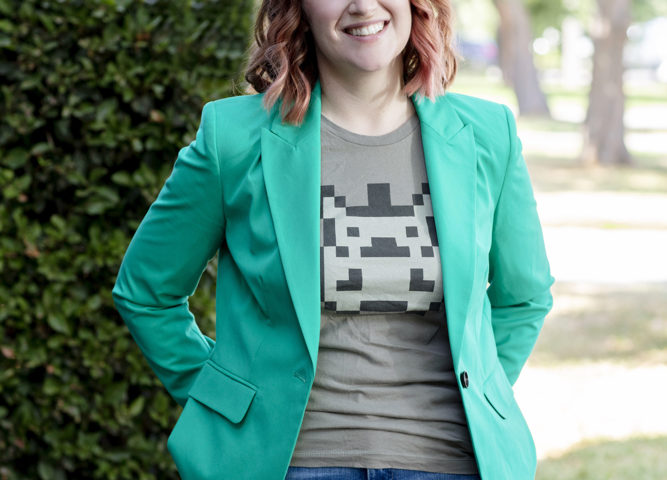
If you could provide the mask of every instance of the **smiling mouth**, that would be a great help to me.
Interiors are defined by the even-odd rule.
[[[357,36],[367,36],[374,35],[384,30],[389,21],[379,21],[379,22],[367,25],[361,27],[347,28],[343,30],[350,35]]]

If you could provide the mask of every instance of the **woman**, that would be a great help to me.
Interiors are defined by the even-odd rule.
[[[183,479],[355,479],[359,478],[520,480],[534,477],[536,460],[532,438],[511,391],[551,305],[549,268],[532,191],[511,112],[499,104],[444,92],[456,72],[448,0],[264,0],[258,13],[255,48],[245,77],[259,93],[206,103],[195,141],[180,151],[172,173],[138,229],[126,253],[113,292],[115,303],[147,360],[174,399],[185,407],[167,443]],[[201,334],[186,304],[210,257],[219,254],[216,302],[216,341]]]

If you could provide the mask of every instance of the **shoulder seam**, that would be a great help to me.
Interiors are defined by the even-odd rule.
[[[224,200],[222,176],[223,169],[221,163],[220,153],[218,145],[218,137],[217,118],[215,101],[207,102],[207,104],[203,107],[211,110],[213,129],[213,143],[216,166],[218,171],[218,180],[220,196],[219,202],[222,213],[222,227],[224,232],[226,220],[223,204],[224,206]]]
[[[499,104],[504,111],[505,115],[507,131],[507,135],[509,143],[508,150],[507,159],[501,184],[499,190],[498,195],[495,200],[495,205],[497,206],[503,193],[513,155],[513,150],[514,148],[512,134],[512,128],[510,122],[510,116],[512,114],[509,108],[505,105]],[[495,228],[495,214],[494,217],[494,221],[493,228]]]

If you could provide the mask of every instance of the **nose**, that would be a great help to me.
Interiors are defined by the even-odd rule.
[[[377,6],[377,0],[351,0],[348,8],[348,12],[352,15],[368,16],[374,12]]]

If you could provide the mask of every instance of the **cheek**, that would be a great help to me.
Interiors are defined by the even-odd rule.
[[[331,32],[335,27],[336,20],[332,13],[327,11],[324,7],[319,6],[314,8],[310,11],[304,10],[308,24],[315,40],[322,39],[332,34]]]
[[[304,1],[302,9],[311,25],[317,25],[321,27],[336,21],[338,17],[342,13],[339,8],[336,7],[335,2],[324,1],[320,0],[313,0],[309,1]]]
[[[400,38],[406,42],[408,41],[411,33],[412,25],[412,15],[409,1],[406,1],[404,5],[399,8],[397,12],[397,20]]]
[[[407,24],[403,24],[400,29],[399,34],[400,41],[403,47],[405,47],[409,41],[411,34],[411,25],[412,24],[408,23]]]

